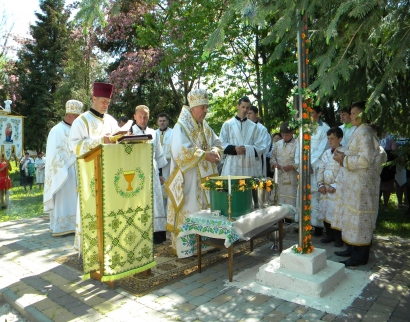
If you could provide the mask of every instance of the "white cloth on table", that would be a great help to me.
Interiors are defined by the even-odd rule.
[[[296,212],[296,208],[289,205],[284,205],[280,206],[273,206],[257,210],[248,214],[236,218],[236,221],[230,222],[226,216],[212,216],[210,210],[204,210],[191,214],[186,217],[186,221],[182,227],[176,241],[178,247],[184,249],[185,256],[180,257],[188,257],[196,254],[196,239],[195,235],[198,234],[202,236],[211,238],[224,239],[224,244],[226,248],[232,245],[235,241],[242,240],[248,240],[270,227],[287,216],[291,215]]]

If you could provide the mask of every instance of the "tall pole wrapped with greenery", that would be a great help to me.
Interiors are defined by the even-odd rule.
[[[294,246],[293,249],[295,252],[304,254],[312,252],[314,248],[311,242],[311,232],[313,227],[311,225],[311,209],[310,176],[311,169],[310,162],[310,148],[311,134],[313,130],[310,115],[312,111],[312,106],[313,102],[310,93],[307,89],[308,85],[309,69],[308,71],[309,60],[308,58],[310,43],[308,36],[307,14],[302,15],[304,16],[300,16],[299,25],[297,37],[298,76],[298,90],[295,96],[297,101],[298,119],[295,123],[299,129],[299,185],[298,204],[299,226],[298,247]]]

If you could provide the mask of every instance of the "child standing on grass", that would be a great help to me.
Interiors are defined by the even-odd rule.
[[[7,171],[11,170],[11,166],[8,160],[6,160],[4,154],[2,154],[0,166],[0,195],[1,209],[7,209],[8,206],[6,197],[7,193],[7,192],[11,187],[11,181]]]

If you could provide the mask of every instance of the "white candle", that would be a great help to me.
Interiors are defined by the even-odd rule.
[[[232,176],[228,175],[228,194],[231,194],[231,177]]]
[[[277,167],[275,167],[274,178],[276,185],[278,182],[278,172],[277,169],[278,171]]]

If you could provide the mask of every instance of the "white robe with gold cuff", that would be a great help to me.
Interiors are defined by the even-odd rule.
[[[110,114],[105,114],[103,119],[97,116],[88,110],[82,114],[73,122],[71,131],[70,132],[70,146],[72,151],[78,156],[83,155],[99,145],[104,143],[104,135],[111,135],[119,131],[119,127],[117,122]]]
[[[365,246],[370,244],[379,206],[379,200],[378,196],[380,179],[381,164],[383,157],[379,147],[379,143],[372,128],[369,125],[363,124],[358,126],[352,135],[344,153],[343,169],[340,173],[340,178],[341,182],[340,187],[341,199],[344,203],[341,212],[341,221],[342,239],[347,243],[356,246]]]
[[[104,136],[114,134],[120,130],[117,122],[110,114],[105,114],[103,118],[98,117],[90,111],[87,111],[78,116],[72,125],[69,137],[71,151],[76,154],[77,157],[82,155],[90,151],[104,142]],[[76,229],[74,243],[74,249],[81,253],[82,250],[81,245],[81,218],[79,201],[77,202]]]
[[[171,164],[170,169],[171,173],[166,185],[168,196],[167,223],[167,231],[172,232],[172,244],[179,258],[187,257],[195,255],[192,251],[192,245],[184,245],[182,241],[177,236],[188,215],[209,207],[209,192],[203,189],[201,185],[208,177],[218,175],[216,164],[206,161],[205,157],[205,153],[211,151],[215,151],[221,156],[223,152],[220,141],[214,132],[204,120],[201,125],[196,122],[187,106],[183,106],[178,122],[173,129],[171,148]]]
[[[61,121],[51,129],[48,136],[47,142],[45,170],[44,192],[43,196],[44,212],[50,214],[50,230],[53,236],[58,236],[73,233],[75,232],[78,193],[77,192],[76,161],[76,155],[70,150],[69,143],[69,134],[71,126]]]

